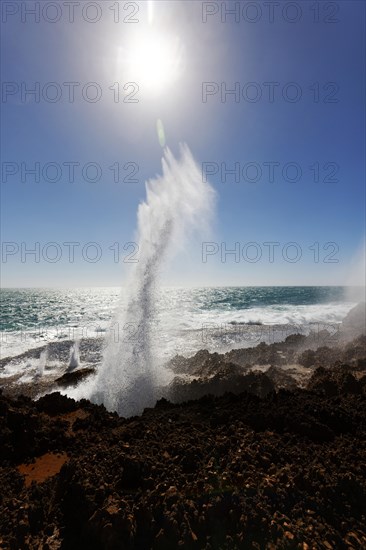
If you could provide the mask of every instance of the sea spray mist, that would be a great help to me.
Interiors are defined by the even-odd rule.
[[[186,145],[180,147],[180,158],[176,159],[170,151],[166,149],[162,162],[162,176],[146,182],[146,200],[139,205],[137,215],[137,229],[136,240],[138,244],[139,256],[127,287],[127,307],[118,307],[112,324],[119,327],[117,337],[115,331],[107,340],[102,363],[95,378],[90,386],[90,398],[97,403],[103,403],[107,409],[116,411],[123,416],[128,416],[141,413],[145,407],[154,405],[159,385],[164,384],[164,369],[157,364],[154,346],[154,336],[156,332],[156,299],[155,290],[158,280],[159,270],[174,253],[181,248],[192,231],[207,231],[214,207],[215,193],[209,183],[203,180],[200,168]]]

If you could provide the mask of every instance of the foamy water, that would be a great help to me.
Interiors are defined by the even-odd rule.
[[[282,288],[279,298],[279,287],[253,288],[238,287],[234,288],[164,289],[156,292],[155,338],[159,341],[159,352],[168,357],[176,352],[189,354],[210,344],[206,337],[217,330],[228,337],[242,330],[254,330],[256,322],[272,328],[278,325],[291,327],[318,328],[337,325],[357,302],[348,300],[342,287],[295,287]],[[1,343],[1,357],[14,357],[35,348],[43,347],[50,343],[105,337],[112,332],[114,338],[130,340],[138,336],[137,327],[123,322],[111,323],[117,304],[121,312],[126,311],[128,302],[125,291],[121,296],[118,288],[88,289],[46,290],[2,290],[3,309],[11,310],[10,304],[19,303],[23,300],[33,303],[31,318],[37,317],[38,321],[30,321],[25,312],[12,306],[12,319],[9,324],[2,320]],[[233,343],[246,347],[247,342],[243,339]],[[297,292],[299,304],[289,303],[294,301]],[[70,349],[68,349],[66,362],[70,360]],[[257,305],[251,302],[256,295]],[[79,315],[84,307],[85,315]],[[11,330],[16,325],[20,330]],[[60,311],[64,312],[60,322]],[[304,304],[305,299],[311,303]]]
[[[271,343],[284,340],[288,335],[295,333],[322,333],[324,328],[331,334],[337,334],[340,323],[356,302],[348,301],[346,289],[330,287],[280,287],[252,288],[238,287],[233,288],[162,289],[154,291],[154,314],[149,338],[151,345],[150,352],[154,358],[154,388],[158,383],[167,384],[173,374],[162,367],[177,354],[189,357],[201,349],[222,352],[235,348],[253,347],[262,342]],[[20,334],[11,330],[3,330],[3,356],[13,356],[12,360],[5,361],[0,369],[0,380],[6,382],[12,380],[19,384],[32,382],[37,386],[41,381],[54,380],[65,372],[82,367],[94,367],[99,369],[103,359],[103,350],[111,337],[117,341],[116,370],[119,376],[118,365],[122,364],[118,355],[125,349],[135,351],[137,358],[146,360],[146,355],[138,357],[142,343],[139,339],[141,329],[131,321],[127,292],[122,292],[120,298],[118,289],[70,289],[57,292],[57,298],[54,290],[13,290],[3,291],[3,302],[8,303],[7,310],[13,309],[12,326],[24,323],[24,328]],[[75,398],[88,397],[94,394],[97,380],[94,376],[75,388],[69,388],[62,391]],[[148,405],[152,398],[150,380],[139,377],[139,384],[131,394],[135,399],[127,404],[133,411],[138,398],[143,391],[149,398],[146,402],[139,400],[138,406]],[[22,309],[15,307],[24,297],[32,317],[27,319]],[[80,313],[84,307],[87,296],[87,317],[84,325]],[[65,311],[66,323],[60,326],[58,315],[60,311]],[[101,317],[100,302],[109,303],[109,312],[104,309]],[[43,320],[42,327],[33,326],[35,316]],[[323,338],[317,345],[327,345]],[[164,376],[155,375],[160,368]],[[70,307],[66,313],[65,302]],[[118,305],[118,313],[112,315]]]

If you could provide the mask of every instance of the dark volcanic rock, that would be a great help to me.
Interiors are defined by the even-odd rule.
[[[57,378],[55,381],[58,385],[66,387],[71,385],[75,385],[86,378],[95,373],[95,369],[91,368],[83,368],[73,371],[64,373],[61,377]]]
[[[42,397],[36,402],[36,406],[39,411],[44,412],[50,415],[54,415],[72,412],[79,408],[79,404],[72,399],[60,394],[58,391],[54,393],[48,394]]]
[[[13,400],[4,397],[0,397],[1,408],[0,427],[0,459],[6,461],[20,461],[38,456],[45,452],[56,450],[61,450],[67,447],[68,443],[68,436],[66,432],[67,425],[60,419],[56,421],[52,421],[48,415],[41,414],[37,404],[26,398],[20,398]]]
[[[265,374],[273,383],[276,389],[284,388],[291,389],[295,389],[297,386],[296,382],[291,375],[287,373],[280,367],[271,366],[266,372]]]
[[[237,374],[237,366],[225,363],[216,374],[210,377],[197,378],[192,381],[187,382],[179,378],[174,379],[171,385],[165,393],[173,402],[180,402],[191,399],[198,399],[203,396],[209,394],[216,396],[222,395],[226,392],[231,392],[237,394],[245,391],[258,396],[264,397],[276,388],[270,377],[265,374],[256,372],[251,372],[247,374]]]
[[[310,379],[307,387],[313,391],[322,393],[328,397],[332,397],[336,395],[342,395],[349,394],[358,395],[362,393],[362,384],[351,374],[349,365],[343,365],[336,369],[332,369],[321,367],[317,368]]]
[[[165,399],[160,400],[154,409],[146,409],[143,415],[126,420],[86,401],[76,402],[56,393],[42,398],[37,402],[22,398],[15,400],[0,395],[0,448],[2,452],[0,506],[0,546],[3,550],[28,548],[103,549],[269,549],[366,548],[365,514],[366,492],[366,410],[365,377],[357,381],[349,367],[343,365],[334,370],[316,369],[308,390],[270,392],[264,397],[246,392],[236,395],[228,393],[220,397],[205,396],[198,400],[173,405]],[[252,382],[258,395],[260,384],[267,384],[268,377],[254,375]],[[25,483],[24,470],[32,472],[33,483]],[[63,467],[52,468],[52,461],[57,459]]]
[[[225,373],[230,369],[233,375],[242,375],[259,366],[281,367],[283,365],[299,364],[308,368],[322,366],[336,366],[345,363],[353,365],[357,368],[366,369],[365,359],[366,355],[366,335],[361,335],[352,341],[345,343],[336,332],[332,337],[326,330],[319,333],[306,336],[297,334],[288,336],[285,341],[268,345],[263,342],[253,348],[235,349],[224,354],[210,353],[206,350],[199,351],[193,357],[187,358],[176,356],[168,365],[174,373],[181,375],[185,374],[201,378],[206,378]],[[289,387],[294,386],[288,378]],[[326,343],[330,345],[318,345]]]

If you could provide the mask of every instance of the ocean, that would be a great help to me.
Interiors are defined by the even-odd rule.
[[[289,334],[296,332],[307,333],[311,330],[318,332],[324,329],[334,332],[341,321],[356,302],[346,287],[217,287],[213,288],[166,288],[155,293],[155,312],[152,320],[155,330],[156,345],[162,357],[168,359],[176,354],[189,355],[203,348],[212,351],[226,351],[234,347],[248,347],[263,341],[268,342],[285,338]],[[113,331],[114,338],[138,339],[139,328],[128,323],[120,326],[112,320],[117,307],[123,309],[128,297],[123,290],[116,288],[80,288],[76,289],[2,289],[1,294],[1,358],[13,357],[54,342],[100,338]]]

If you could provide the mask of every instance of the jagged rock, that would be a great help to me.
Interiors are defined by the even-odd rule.
[[[263,397],[274,390],[275,386],[271,379],[265,373],[253,372],[246,374],[240,374],[232,373],[233,367],[228,363],[223,370],[210,377],[201,378],[197,378],[190,382],[188,382],[179,378],[175,378],[166,392],[169,399],[174,402],[180,402],[192,399],[198,399],[207,394],[211,395],[220,396],[227,392],[231,392],[234,394],[238,394],[244,391]]]
[[[13,399],[0,392],[0,545],[3,550],[25,548],[155,549],[166,548],[229,548],[233,550],[244,548],[327,548],[366,547],[366,537],[363,504],[366,500],[364,468],[366,448],[366,414],[365,335],[349,343],[315,347],[310,338],[299,335],[285,342],[234,351],[224,354],[211,354],[206,350],[189,359],[176,357],[177,373],[187,375],[178,377],[155,408],[146,408],[142,416],[124,419],[84,400],[79,403],[57,393],[44,396],[36,402],[24,397]],[[280,364],[294,362],[305,353],[308,362],[310,381],[307,389],[289,389],[292,384]],[[46,463],[41,458],[50,453],[67,457],[67,461],[52,475],[34,476],[32,484],[26,484],[21,472]],[[246,370],[268,363],[272,365],[265,374]]]
[[[79,407],[78,403],[73,399],[69,398],[66,396],[62,395],[58,392],[53,392],[55,393],[48,394],[40,398],[36,403],[36,407],[39,411],[44,412],[50,415],[55,415],[59,414],[68,413],[77,410]]]
[[[297,386],[296,382],[293,377],[277,366],[272,365],[265,373],[268,378],[272,381],[276,389],[282,388],[295,389]]]
[[[66,372],[60,377],[55,380],[58,385],[66,387],[71,385],[75,385],[86,378],[95,373],[95,369],[91,368],[84,368]]]
[[[366,499],[366,485],[362,467],[366,450],[366,394],[355,394],[355,381],[363,388],[366,381],[354,379],[349,366],[343,365],[336,369],[317,369],[312,381],[332,379],[339,392],[333,397],[306,390],[269,392],[264,398],[247,392],[239,394],[227,393],[221,397],[207,396],[176,405],[162,399],[155,408],[146,409],[143,415],[126,420],[86,401],[77,403],[56,393],[35,403],[28,399],[13,399],[0,395],[0,450],[7,446],[9,452],[0,465],[0,528],[1,548],[88,548],[92,549],[189,548],[257,548],[324,547],[342,548],[351,545],[363,548],[366,538],[362,504]],[[33,459],[52,451],[65,452],[68,458],[59,471],[26,485],[18,469],[23,460],[31,472]],[[253,374],[245,381],[263,389],[269,377]],[[20,447],[17,442],[22,431],[28,434]],[[71,426],[80,423],[76,432]]]
[[[332,397],[339,394],[341,395],[348,394],[358,395],[362,393],[362,383],[354,377],[350,371],[351,367],[347,365],[342,365],[337,369],[332,369],[321,367],[316,369],[308,383],[308,389],[322,393],[328,397]]]
[[[298,359],[299,364],[303,365],[305,367],[311,367],[315,365],[316,361],[316,354],[315,350],[308,349],[308,350],[303,351],[300,355]]]

